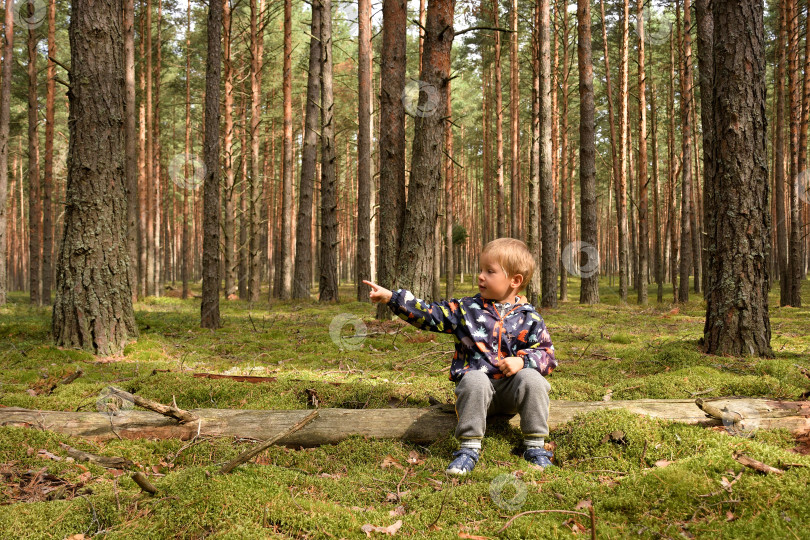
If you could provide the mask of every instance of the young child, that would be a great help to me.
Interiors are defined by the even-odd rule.
[[[456,409],[458,420],[455,434],[461,443],[446,471],[451,474],[465,474],[473,469],[478,460],[486,425],[487,414],[519,414],[526,449],[522,457],[533,464],[544,467],[552,466],[553,451],[544,450],[544,439],[548,434],[549,384],[545,378],[557,365],[550,337],[543,320],[531,304],[518,294],[531,279],[534,269],[534,259],[524,243],[513,238],[501,238],[486,244],[480,258],[478,281],[479,293],[474,296],[427,304],[406,290],[399,289],[393,292],[369,281],[371,302],[385,302],[399,317],[420,329],[454,334],[455,350],[450,371],[450,379],[456,382]]]

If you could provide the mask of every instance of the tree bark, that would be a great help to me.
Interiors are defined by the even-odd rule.
[[[8,184],[8,160],[9,138],[10,104],[12,76],[13,38],[13,28],[14,16],[12,0],[6,0],[4,24],[4,46],[2,60],[2,77],[0,77],[0,307],[7,303],[7,254],[6,250],[7,236],[7,220],[6,207]]]
[[[627,173],[629,152],[628,147],[628,106],[629,36],[629,0],[623,0],[622,38],[621,49],[621,62],[620,69],[621,79],[619,93],[620,100],[619,115],[619,132],[618,175],[615,180],[616,198],[616,206],[618,225],[618,241],[619,287],[620,301],[627,302],[629,266],[628,242],[629,238],[628,229],[627,202]]]
[[[206,71],[204,154],[206,173],[204,184],[203,221],[203,284],[201,308],[201,327],[215,329],[220,327],[219,296],[220,278],[219,274],[220,194],[219,183],[220,159],[219,136],[220,106],[221,50],[223,5],[215,1],[209,4],[207,33],[208,31]]]
[[[512,31],[510,35],[510,65],[511,69],[510,78],[510,155],[511,159],[510,180],[511,193],[510,210],[511,237],[521,239],[522,221],[520,214],[521,204],[521,196],[519,157],[520,138],[519,123],[520,110],[518,48],[518,0],[511,0],[510,27]]]
[[[283,79],[282,83],[283,93],[282,184],[281,237],[281,256],[276,269],[280,274],[281,279],[279,295],[281,299],[291,299],[293,263],[292,255],[293,174],[293,139],[292,116],[292,79],[291,66],[292,44],[291,38],[292,16],[291,0],[284,0]]]
[[[331,0],[316,0],[321,11],[321,158],[321,241],[319,295],[319,302],[339,302],[337,267],[338,224],[337,219],[337,183],[335,167],[334,105],[333,84],[332,33]]]
[[[441,187],[442,147],[446,110],[446,96],[450,67],[450,54],[454,35],[453,24],[454,0],[429,0],[426,21],[426,33],[420,82],[419,100],[416,109],[411,171],[403,237],[409,240],[401,246],[398,271],[399,285],[412,291],[416,296],[425,297],[432,291],[434,255],[432,243],[437,216],[437,192]]]
[[[540,3],[535,2],[533,12],[532,37],[532,90],[531,139],[528,212],[528,247],[534,259],[536,269],[541,269],[540,246],[540,105]],[[527,286],[526,293],[529,303],[539,305],[541,286],[541,272],[536,270]]]
[[[789,201],[789,214],[790,223],[788,267],[788,297],[789,305],[796,307],[801,307],[801,285],[803,270],[801,231],[799,190],[800,170],[798,166],[800,152],[806,155],[807,149],[802,150],[798,145],[799,127],[801,116],[800,106],[801,104],[798,89],[798,44],[799,38],[798,25],[798,6],[796,0],[787,0],[789,8],[788,41],[788,76],[790,123],[790,180],[787,185]]]
[[[454,294],[454,285],[455,275],[453,245],[453,228],[454,214],[453,210],[454,200],[454,158],[452,124],[449,120],[445,125],[445,150],[446,154],[445,165],[445,214],[444,218],[445,228],[445,257],[446,279],[446,298],[452,298]],[[448,80],[446,96],[446,117],[452,118],[451,82]],[[519,220],[513,215],[513,222]]]
[[[763,11],[762,3],[755,0],[741,0],[735,3],[713,2],[714,38],[713,133],[723,144],[712,144],[714,169],[707,202],[710,208],[708,225],[709,269],[706,321],[704,331],[706,352],[710,354],[771,356],[770,338],[771,334],[768,310],[769,270],[766,262],[770,241],[770,222],[766,157],[766,101]]]
[[[138,336],[132,305],[127,238],[127,204],[125,179],[123,25],[123,0],[77,0],[72,3],[69,31],[71,56],[69,100],[69,149],[64,231],[58,263],[52,330],[57,346],[86,349],[103,356],[120,354],[129,339]]]
[[[234,104],[233,65],[231,57],[231,32],[232,24],[230,2],[223,0],[223,39],[224,87],[224,109],[223,166],[225,178],[223,193],[223,213],[224,225],[222,230],[224,254],[224,288],[226,300],[234,298],[237,292],[237,256],[235,220],[236,206],[234,150],[234,127],[233,112]]]
[[[655,282],[657,286],[657,303],[663,302],[663,276],[664,270],[662,247],[662,243],[660,195],[660,190],[658,142],[658,120],[656,102],[656,93],[653,75],[654,67],[651,53],[650,80],[650,101],[652,118],[651,127],[652,144],[653,178],[653,236],[654,256],[653,271]]]
[[[41,290],[41,263],[42,229],[41,185],[39,159],[38,114],[36,51],[37,40],[35,28],[29,26],[27,43],[28,61],[28,161],[29,199],[29,291],[31,304],[42,305]],[[33,9],[33,4],[28,4],[20,9]]]
[[[496,136],[496,159],[497,213],[497,237],[503,237],[507,234],[506,230],[506,217],[507,211],[505,204],[503,133],[503,111],[501,57],[501,35],[497,30],[494,34],[494,77]],[[492,9],[493,27],[499,27],[499,0],[493,0]]]
[[[570,227],[569,222],[570,214],[569,210],[570,202],[569,183],[573,180],[569,174],[568,160],[569,152],[568,142],[569,138],[569,87],[568,83],[569,77],[569,16],[566,2],[559,4],[563,12],[562,31],[563,60],[560,78],[561,97],[560,150],[559,168],[558,176],[559,180],[560,222],[559,234],[560,240],[560,252],[562,256],[559,261],[559,299],[563,302],[567,301],[567,286],[568,270],[563,263],[569,257],[572,246],[569,234]]]
[[[697,33],[699,85],[701,96],[701,123],[703,150],[703,218],[704,230],[708,219],[708,206],[705,201],[707,191],[713,178],[713,169],[711,159],[714,138],[712,132],[712,103],[711,96],[714,76],[713,55],[713,21],[711,13],[712,0],[696,0],[695,8],[697,28]],[[708,270],[707,243],[703,238],[702,247],[702,257],[704,278],[708,279],[707,274]],[[704,297],[707,292],[704,287]]]
[[[312,280],[312,259],[311,255],[312,243],[313,192],[317,171],[317,149],[319,141],[321,84],[320,79],[321,56],[320,58],[321,9],[312,9],[308,68],[307,97],[305,112],[305,126],[300,173],[299,202],[297,218],[295,263],[292,296],[296,299],[309,299]]]
[[[191,257],[189,215],[189,166],[192,159],[191,152],[191,111],[190,107],[191,99],[190,85],[191,67],[190,23],[191,19],[191,0],[187,0],[186,52],[186,90],[185,113],[185,151],[184,170],[186,182],[183,182],[181,260],[182,299],[186,299],[190,296],[189,285],[191,266]],[[196,181],[193,185],[196,190]],[[196,170],[194,174],[196,179]]]
[[[202,437],[231,437],[244,439],[265,440],[285,432],[312,413],[312,410],[273,410],[195,409],[187,411],[201,420],[180,424],[176,420],[152,411],[129,410],[116,414],[91,412],[42,411],[12,407],[0,408],[0,424],[14,426],[41,426],[54,432],[97,440],[136,439],[191,439],[199,433]],[[317,410],[318,418],[304,428],[278,441],[279,445],[308,447],[326,444],[334,444],[353,436],[375,438],[400,439],[419,444],[429,443],[450,435],[458,420],[452,407],[440,405],[429,408],[361,409],[322,408]],[[605,410],[624,410],[658,419],[705,427],[724,426],[723,420],[709,416],[691,399],[642,399],[587,402],[550,400],[549,429],[555,429],[574,419],[577,414]],[[803,401],[781,401],[753,398],[704,400],[704,409],[707,405],[734,413],[734,419],[727,419],[725,425],[732,430],[734,420],[742,429],[786,429],[797,435],[806,433],[810,426],[808,404]],[[516,415],[511,418],[501,416],[496,418],[514,427],[519,427],[520,417]]]
[[[685,304],[689,298],[689,277],[693,262],[692,241],[692,224],[692,156],[691,101],[690,96],[692,84],[691,43],[690,0],[684,0],[683,13],[684,17],[682,45],[680,86],[681,98],[682,149],[683,155],[682,167],[681,206],[680,265],[679,269],[680,277],[678,301]]]
[[[646,89],[644,15],[643,10],[644,4],[643,0],[637,0],[637,21],[636,28],[638,36],[638,97],[639,101],[638,170],[638,190],[639,194],[638,209],[638,231],[639,235],[638,244],[639,262],[638,275],[638,289],[637,300],[639,305],[646,305],[648,301],[648,288],[647,283],[649,251],[648,216],[648,189],[647,132]]]
[[[372,147],[371,135],[372,131],[372,54],[371,31],[371,0],[358,0],[358,123],[357,156],[358,193],[355,266],[355,277],[357,300],[363,302],[369,302],[369,286],[363,283],[364,280],[372,280],[371,269],[371,251],[373,247],[371,243],[371,187],[373,174]]]
[[[580,113],[579,140],[580,178],[581,237],[583,243],[577,254],[579,261],[579,268],[586,271],[580,272],[581,282],[579,303],[584,304],[594,304],[599,302],[598,220],[597,209],[595,157],[595,108],[593,82],[593,68],[591,34],[591,13],[589,0],[577,0],[577,16],[578,40],[577,55],[579,76]],[[597,260],[589,260],[596,253]]]
[[[551,80],[550,21],[550,9],[549,0],[539,0],[540,17],[539,15],[540,67],[539,75],[540,81],[540,146],[539,161],[541,229],[542,243],[542,290],[541,307],[552,308],[557,306],[558,238],[552,169],[552,147],[551,124],[552,116],[551,97],[552,89]]]
[[[53,253],[54,249],[53,196],[54,181],[53,166],[54,113],[55,97],[55,63],[50,59],[56,57],[55,29],[55,0],[50,0],[48,4],[48,58],[47,63],[45,129],[45,153],[43,195],[43,246],[42,269],[42,301],[47,304],[51,304],[51,293],[53,286]],[[136,280],[137,276],[137,153],[135,145],[136,135],[134,125],[134,62],[131,67],[127,65],[126,81],[127,85],[127,187],[128,213],[128,235],[130,262],[130,281],[132,285],[133,301],[137,294]],[[134,57],[134,44],[129,43],[130,33],[134,33],[134,23],[132,15],[132,7],[128,2],[125,14],[125,54],[129,54],[127,47],[131,44]],[[132,86],[133,100],[130,106],[129,99],[130,83]],[[132,148],[128,145],[132,137]],[[133,125],[130,133],[130,121]]]
[[[381,56],[380,129],[379,141],[380,155],[379,199],[380,203],[380,252],[377,282],[388,289],[395,286],[401,235],[404,226],[406,202],[405,173],[405,111],[402,99],[402,93],[405,87],[406,61],[406,36],[407,6],[405,0],[383,0],[383,40]],[[379,303],[377,309],[377,319],[388,320],[391,316],[390,309],[383,303]]]
[[[260,246],[262,183],[260,152],[261,93],[263,57],[263,27],[258,24],[263,15],[265,2],[261,0],[250,0],[250,15],[251,61],[250,68],[251,92],[250,142],[251,146],[250,202],[249,257],[250,266],[248,294],[250,302],[257,302],[260,297],[261,278],[260,265]]]
[[[165,207],[161,202],[162,176],[161,151],[160,132],[161,134],[160,103],[161,73],[162,65],[162,0],[158,0],[158,7],[156,57],[154,79],[154,117],[153,126],[154,132],[152,140],[154,146],[152,156],[153,207],[154,229],[153,238],[154,236],[152,261],[154,276],[152,294],[156,297],[161,296],[161,285],[163,280],[161,258],[161,224],[164,220],[162,213]]]

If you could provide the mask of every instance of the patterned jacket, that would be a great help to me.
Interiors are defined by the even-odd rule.
[[[416,298],[410,291],[399,289],[394,291],[388,305],[397,316],[422,330],[454,334],[455,348],[449,376],[451,380],[458,381],[466,371],[475,370],[485,371],[492,379],[504,378],[498,366],[500,359],[515,355],[524,359],[524,368],[536,369],[544,376],[549,375],[557,365],[551,338],[542,318],[531,304],[523,303],[512,306],[502,317],[491,300],[483,299],[479,293],[472,297],[429,303]]]

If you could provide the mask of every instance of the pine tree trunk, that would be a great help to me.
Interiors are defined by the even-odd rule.
[[[7,254],[6,250],[7,236],[7,222],[6,205],[8,185],[8,160],[9,138],[10,104],[12,76],[13,34],[14,13],[12,0],[6,0],[4,24],[4,44],[2,60],[2,75],[0,79],[0,306],[6,305],[8,288],[7,279]]]
[[[192,159],[191,150],[191,111],[190,107],[191,99],[190,85],[191,67],[191,48],[190,39],[191,33],[190,29],[191,19],[191,0],[187,0],[186,52],[186,91],[185,114],[185,158],[184,163],[186,180],[183,184],[182,217],[181,264],[182,298],[186,299],[190,297],[189,284],[191,265],[190,229],[189,220],[189,180],[191,172],[189,166]],[[192,185],[196,190],[197,185],[195,181]],[[197,173],[194,170],[195,179]]]
[[[148,240],[147,236],[149,208],[148,203],[148,185],[146,133],[146,101],[145,97],[140,100],[138,108],[138,176],[138,199],[139,203],[138,214],[138,297],[145,297],[147,293],[147,265],[148,257],[147,252]],[[142,11],[147,8],[144,4],[139,20],[139,30],[142,37],[140,40],[139,51],[141,59],[146,59],[145,15]],[[142,96],[146,96],[146,78],[145,60],[139,63],[140,68],[138,79],[139,88]]]
[[[312,243],[313,191],[316,178],[317,149],[319,141],[321,84],[320,79],[320,54],[321,46],[319,38],[321,31],[321,9],[312,9],[311,22],[307,91],[307,101],[305,111],[305,125],[300,173],[299,202],[297,218],[295,262],[292,297],[296,299],[309,299],[312,279]]]
[[[416,112],[411,172],[403,237],[409,240],[401,246],[398,271],[399,285],[412,291],[414,295],[424,298],[431,291],[433,279],[433,244],[438,202],[436,194],[441,187],[442,143],[444,129],[447,85],[450,68],[450,55],[454,35],[453,24],[454,0],[429,0],[426,21],[426,32],[420,84],[421,89]]]
[[[595,152],[595,108],[593,82],[593,68],[591,34],[591,13],[589,0],[577,0],[577,17],[578,39],[577,54],[579,77],[580,111],[579,135],[581,230],[582,243],[577,254],[581,280],[579,303],[584,304],[594,304],[599,302],[598,218],[597,211]],[[594,255],[597,260],[590,260]]]
[[[790,121],[790,180],[787,186],[789,200],[788,213],[790,221],[788,268],[788,295],[789,305],[796,307],[801,306],[802,255],[801,224],[799,211],[801,202],[799,198],[799,190],[800,170],[798,166],[800,152],[806,155],[807,150],[799,148],[799,126],[801,117],[800,104],[801,106],[798,84],[798,43],[799,39],[798,22],[798,6],[796,0],[787,0],[789,8],[788,17],[788,77]]]
[[[292,46],[291,36],[292,30],[292,21],[291,0],[284,0],[283,77],[282,85],[283,91],[282,188],[281,235],[281,255],[275,271],[280,272],[280,281],[281,287],[279,293],[280,299],[290,299],[292,290],[293,255],[292,251],[293,177],[293,148],[291,64]]]
[[[708,218],[708,206],[704,201],[713,177],[711,157],[713,152],[711,145],[714,139],[712,132],[712,106],[711,96],[713,81],[713,23],[710,0],[696,0],[695,8],[697,28],[697,33],[699,85],[701,96],[701,121],[703,152],[703,228],[705,229]],[[708,271],[707,242],[703,239],[701,256],[704,281],[708,280]],[[704,287],[704,298],[707,292]]]
[[[496,169],[497,209],[497,237],[503,237],[507,235],[506,222],[507,211],[505,204],[503,133],[503,111],[501,57],[501,34],[497,30],[494,34],[494,81],[495,103],[496,137]],[[499,0],[493,0],[492,7],[493,27],[499,27]]]
[[[673,301],[678,303],[677,263],[679,248],[677,235],[676,216],[677,205],[675,196],[676,178],[675,151],[674,126],[675,122],[674,101],[675,62],[674,58],[675,40],[675,33],[670,31],[670,66],[668,112],[668,148],[669,152],[668,165],[668,197],[667,201],[668,217],[668,229],[670,252],[670,277],[673,288]]]
[[[56,57],[55,32],[55,0],[50,0],[48,4],[48,51],[46,89],[45,136],[45,153],[43,195],[42,199],[43,213],[42,302],[51,305],[51,292],[53,285],[53,242],[54,236],[53,213],[53,190],[54,184],[53,157],[55,84],[55,64],[51,59]],[[130,252],[130,279],[134,299],[137,293],[136,280],[137,258],[137,155],[135,143],[134,80],[134,62],[131,66],[127,64],[126,80],[127,88],[127,182],[128,217],[128,240]],[[128,2],[125,14],[125,52],[128,61],[130,51],[134,57],[134,44],[129,41],[130,35],[134,30],[132,7]],[[134,99],[129,103],[130,83]],[[129,147],[132,138],[132,148]],[[126,48],[132,46],[131,51]]]
[[[378,274],[378,283],[387,288],[395,287],[401,233],[404,227],[406,199],[405,178],[405,111],[401,97],[405,85],[406,63],[406,37],[407,5],[405,0],[383,0],[383,41],[381,55],[380,129],[379,141],[380,155],[380,177],[379,181],[380,205],[380,252]],[[390,320],[390,308],[379,302],[377,309],[377,319]]]
[[[162,212],[164,205],[161,204],[162,174],[161,159],[160,128],[161,124],[160,115],[160,98],[162,55],[162,40],[161,36],[162,18],[162,0],[158,0],[158,16],[157,23],[155,72],[153,78],[155,86],[154,91],[154,117],[153,126],[154,132],[152,140],[153,144],[152,164],[153,200],[152,204],[154,224],[153,239],[154,237],[152,262],[154,275],[152,294],[156,297],[160,296],[162,279],[161,268],[161,234]]]
[[[257,25],[264,11],[265,0],[251,0],[250,5],[251,14],[250,21],[251,50],[252,54],[250,75],[251,79],[251,106],[250,129],[251,158],[250,193],[250,216],[249,245],[250,265],[249,298],[250,302],[257,302],[260,297],[261,274],[260,269],[260,241],[261,219],[262,183],[260,153],[260,135],[259,128],[261,120],[261,93],[263,57],[263,30]]]
[[[769,276],[766,257],[770,242],[770,227],[766,157],[766,99],[763,12],[762,3],[755,0],[741,0],[737,2],[713,2],[714,37],[713,134],[722,134],[722,144],[713,144],[713,180],[707,188],[709,250],[707,312],[704,333],[706,352],[710,354],[739,356],[743,355],[772,356],[770,344],[771,333],[768,310]]]
[[[371,82],[372,76],[371,11],[370,0],[358,0],[358,118],[357,163],[358,187],[356,243],[357,247],[355,259],[356,267],[355,279],[357,300],[363,302],[369,302],[369,287],[362,280],[372,280],[371,269],[371,221],[372,145],[371,135],[372,131],[372,91]]]
[[[35,305],[42,305],[41,290],[41,267],[42,225],[41,186],[39,160],[38,114],[36,51],[36,32],[35,28],[29,28],[27,41],[28,63],[28,167],[29,193],[29,290],[31,303]],[[34,7],[29,4],[20,9],[26,9]],[[1,204],[6,204],[4,199]]]
[[[72,3],[69,30],[71,57],[69,100],[69,151],[64,233],[58,263],[52,330],[57,346],[86,349],[103,356],[120,354],[129,339],[138,336],[132,305],[127,238],[127,207],[125,170],[123,0],[77,0]]]
[[[316,0],[318,7],[321,11],[321,173],[321,241],[319,295],[319,302],[339,302],[337,267],[338,224],[337,217],[337,181],[335,167],[334,105],[333,84],[332,31],[331,0]]]
[[[660,186],[658,154],[658,120],[656,102],[656,93],[653,75],[654,67],[651,53],[650,72],[650,101],[652,118],[651,127],[652,144],[653,180],[653,257],[653,271],[655,282],[657,286],[657,303],[663,302],[663,265],[662,243],[660,195]]]
[[[629,50],[629,0],[623,0],[622,38],[621,51],[621,64],[620,68],[621,80],[619,92],[620,101],[619,114],[619,136],[618,175],[615,182],[616,196],[616,207],[618,223],[618,243],[619,285],[620,301],[627,302],[629,265],[628,256],[628,235],[627,196],[628,140],[628,79],[629,63],[628,58]]]
[[[518,39],[518,0],[511,0],[510,25],[512,32],[510,36],[510,63],[511,67],[510,80],[510,149],[511,165],[510,174],[511,198],[510,211],[511,237],[516,238],[521,238],[521,226],[523,222],[518,212],[521,207],[520,196],[519,139],[519,117],[520,113],[519,102],[520,98],[519,93]],[[449,189],[446,193],[450,193]]]
[[[221,47],[222,33],[223,3],[210,2],[208,12],[205,110],[204,157],[206,172],[204,185],[203,220],[203,253],[202,268],[203,280],[201,310],[201,327],[215,329],[220,327],[219,296],[220,279],[219,272],[220,199],[219,178],[220,165],[219,132],[220,110],[220,86],[222,51]]]
[[[638,191],[639,195],[638,208],[638,252],[639,256],[638,279],[638,291],[637,300],[639,305],[646,305],[648,301],[648,260],[649,256],[648,211],[648,182],[646,102],[645,37],[643,6],[643,0],[638,0],[636,28],[638,39],[638,97],[639,101],[638,170]]]
[[[559,262],[560,279],[559,296],[561,302],[567,301],[567,285],[568,271],[563,264],[566,259],[570,259],[572,246],[569,239],[569,213],[570,197],[568,184],[572,181],[569,174],[568,159],[568,145],[569,125],[568,121],[569,91],[569,16],[566,4],[561,4],[563,15],[562,43],[563,49],[563,59],[561,81],[561,97],[560,158],[558,171],[560,200],[560,251],[562,255]]]
[[[692,208],[691,200],[692,196],[692,177],[691,108],[690,91],[692,84],[691,69],[690,0],[684,0],[683,12],[684,16],[682,45],[680,86],[681,94],[681,102],[682,148],[683,155],[682,168],[681,210],[680,259],[680,277],[678,301],[682,303],[687,302],[689,298],[689,276],[692,269]]]
[[[539,171],[541,204],[540,209],[542,248],[541,258],[542,264],[542,291],[541,306],[547,308],[557,307],[558,237],[556,218],[556,203],[553,196],[552,153],[551,115],[553,114],[551,104],[552,85],[550,39],[550,9],[549,0],[539,0],[539,51],[540,61],[539,78],[540,112],[539,123],[540,134]]]
[[[541,287],[540,256],[540,76],[540,2],[535,2],[533,12],[532,37],[532,95],[530,165],[528,203],[528,247],[534,259],[535,269],[531,281],[527,284],[526,295],[530,304],[539,305]]]
[[[790,287],[788,260],[788,247],[785,199],[785,186],[787,182],[785,167],[785,142],[784,138],[785,128],[785,81],[786,59],[786,17],[785,0],[779,0],[779,32],[777,40],[776,57],[776,132],[774,145],[775,163],[775,187],[777,247],[777,268],[779,273],[780,293],[780,306],[789,305]]]
[[[449,120],[445,125],[445,149],[446,153],[445,168],[445,220],[445,257],[446,279],[446,298],[452,298],[454,294],[454,285],[455,275],[453,245],[453,226],[454,214],[453,210],[454,198],[454,158],[452,124]],[[451,92],[451,82],[448,80],[446,96],[446,116],[452,119]],[[518,220],[513,218],[513,222]]]
[[[233,112],[234,106],[233,65],[231,57],[231,8],[228,0],[223,0],[223,39],[224,87],[224,107],[223,168],[225,179],[223,190],[223,214],[224,224],[222,232],[223,236],[224,260],[224,290],[226,299],[236,298],[237,288],[237,253],[235,233],[235,213],[236,209],[235,196],[234,127]]]

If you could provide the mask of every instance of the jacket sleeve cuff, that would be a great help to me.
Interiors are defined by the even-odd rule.
[[[400,305],[400,299],[402,295],[402,289],[399,289],[392,291],[392,295],[387,304],[393,311],[397,312]]]

